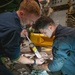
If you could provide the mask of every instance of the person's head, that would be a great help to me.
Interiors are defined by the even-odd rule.
[[[33,24],[40,16],[40,8],[36,1],[34,0],[23,0],[20,4],[19,8],[17,12],[17,13],[20,19],[20,21],[22,25]]]
[[[50,17],[43,16],[41,17],[37,20],[33,26],[34,29],[38,30],[46,36],[48,36],[50,38],[54,35],[56,28],[56,26],[54,22]]]
[[[38,0],[34,0],[38,3],[39,7],[40,7],[39,1]],[[20,0],[20,4],[22,1],[24,0]]]

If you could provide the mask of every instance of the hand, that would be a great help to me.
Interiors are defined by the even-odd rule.
[[[24,36],[28,35],[28,33],[26,29],[23,29],[21,33],[21,37],[26,37]]]
[[[33,65],[33,69],[38,70],[39,70],[39,66],[37,65]]]
[[[35,65],[34,64],[33,69],[38,70],[45,70],[50,72],[50,71],[48,67],[48,63],[46,64],[39,65]]]
[[[36,59],[36,64],[43,64],[44,63],[44,59],[42,58],[40,59]]]

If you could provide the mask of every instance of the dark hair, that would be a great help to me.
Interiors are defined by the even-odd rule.
[[[50,24],[54,24],[54,21],[49,17],[45,16],[41,16],[35,23],[33,26],[33,28],[37,30],[42,29],[43,29],[49,25]]]

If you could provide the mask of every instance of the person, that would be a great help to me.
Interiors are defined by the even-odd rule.
[[[68,26],[63,26],[59,24],[60,25],[56,25],[55,22],[49,17],[43,16],[41,17],[37,20],[33,26],[34,29],[35,27],[35,29],[40,31],[41,33],[50,38],[54,36],[55,36],[52,47],[53,60],[50,62],[46,64],[38,65],[39,66],[33,68],[37,69],[41,69],[46,70],[50,72],[54,72],[61,71],[62,73],[62,75],[75,75],[75,57],[74,59],[75,55],[75,28],[67,27]]]
[[[20,4],[19,9],[16,11],[1,13],[0,16],[0,75],[13,75],[13,73],[7,69],[5,65],[4,65],[2,61],[2,57],[7,57],[12,61],[16,61],[23,64],[34,64],[36,61],[36,64],[41,64],[45,61],[43,60],[40,58],[41,59],[36,59],[35,61],[32,59],[27,58],[24,56],[20,56],[20,38],[22,34],[23,38],[26,34],[27,36],[27,32],[23,30],[23,31],[21,30],[25,28],[27,24],[31,24],[32,25],[40,16],[40,8],[37,3],[36,1],[32,0],[23,0]]]

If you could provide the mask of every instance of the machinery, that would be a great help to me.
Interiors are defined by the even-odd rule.
[[[26,47],[23,46],[21,47],[21,55],[28,57],[28,58],[33,58],[34,59],[35,57],[40,58],[42,55],[44,59],[48,60],[45,62],[50,61],[50,56],[46,53],[45,52],[40,52],[40,54],[35,46],[40,46],[41,45],[41,46],[52,46],[53,40],[54,38],[52,38],[48,41],[49,38],[47,39],[47,37],[45,37],[44,35],[40,34],[37,35],[37,36],[35,35],[36,33],[31,33],[31,38],[34,37],[35,39],[33,40],[33,39],[29,39],[29,37],[27,36],[27,39],[30,45],[33,45],[33,46],[30,46],[26,49]],[[39,75],[39,72],[41,75],[43,75],[41,74],[42,71],[40,71],[36,73],[36,70],[33,69],[33,65],[24,65],[24,64],[21,64],[16,62],[12,62],[8,58],[5,58],[3,60],[6,60],[4,62],[8,69],[10,69],[14,73],[14,75]],[[28,48],[31,47],[33,50],[34,53],[31,52],[31,49],[30,52],[25,52]],[[37,39],[39,39],[40,40],[40,38],[42,39],[42,38],[44,38],[43,42],[44,44],[42,44],[41,42],[39,43],[39,41]],[[47,74],[47,72],[46,71],[43,71],[44,74]],[[34,40],[36,39],[36,41],[34,42]],[[24,52],[22,52],[22,50],[24,50]],[[51,43],[51,44],[48,44]],[[40,35],[40,36],[39,35]],[[38,37],[37,36],[38,36]],[[36,37],[37,37],[37,38]],[[42,41],[42,40],[41,41]],[[32,43],[33,42],[33,43]],[[36,42],[36,43],[35,43]],[[34,44],[33,43],[34,43]]]

